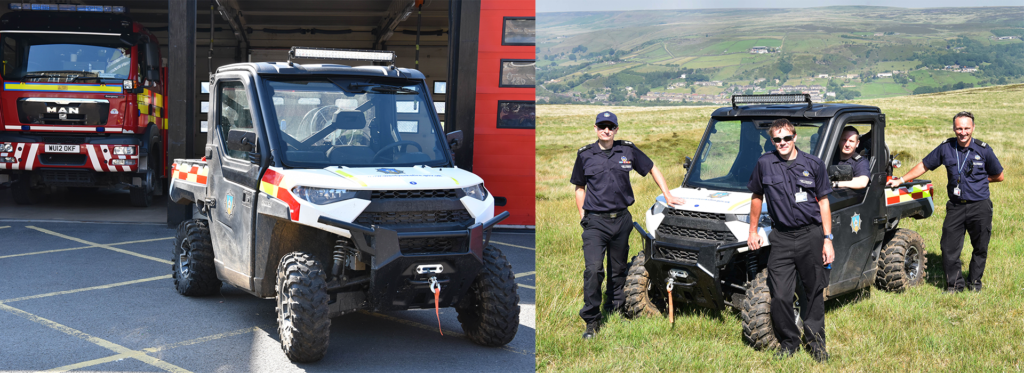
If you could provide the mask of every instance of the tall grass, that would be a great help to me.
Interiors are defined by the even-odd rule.
[[[827,365],[818,365],[804,352],[789,360],[775,361],[770,353],[755,351],[742,342],[740,317],[732,311],[717,312],[683,305],[673,327],[665,318],[625,319],[618,315],[609,315],[597,339],[585,342],[580,338],[584,325],[577,315],[582,303],[582,256],[579,223],[569,178],[577,148],[597,140],[592,125],[596,113],[612,109],[620,119],[619,139],[632,140],[655,161],[673,187],[680,185],[685,170],[681,166],[684,157],[692,154],[714,107],[646,108],[579,106],[540,106],[536,137],[538,304],[537,368],[543,371],[741,371],[805,370],[876,371],[1024,371],[1024,226],[1024,179],[1020,165],[1024,163],[1024,136],[1019,135],[1024,127],[1024,84],[964,90],[938,94],[858,101],[854,103],[879,106],[887,116],[887,141],[892,152],[900,153],[905,166],[895,173],[900,176],[945,139],[953,136],[951,117],[961,110],[973,111],[977,120],[975,136],[991,145],[1005,169],[1005,181],[990,186],[995,210],[983,293],[944,294],[939,242],[947,199],[945,170],[940,168],[921,177],[934,180],[936,213],[929,219],[903,222],[900,226],[918,231],[926,241],[928,264],[926,283],[899,295],[872,289],[826,302],[826,330],[832,361]],[[659,193],[652,179],[631,176],[637,202],[629,210],[642,225],[644,213]],[[631,235],[631,257],[642,247],[638,234]],[[968,240],[962,258],[967,266],[971,248]]]

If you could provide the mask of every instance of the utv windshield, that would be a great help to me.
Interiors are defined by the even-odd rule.
[[[8,80],[38,82],[75,82],[86,83],[107,82],[120,84],[121,80],[128,78],[131,65],[131,48],[122,43],[119,36],[52,33],[4,33],[0,39],[3,49],[3,79]]]
[[[760,155],[776,150],[767,133],[767,129],[773,120],[720,120],[712,119],[705,138],[698,148],[696,157],[688,170],[684,185],[688,187],[741,192],[746,191],[750,176]],[[823,128],[823,122],[794,122],[797,136],[796,143],[798,150],[814,154],[820,135],[819,130]]]
[[[448,164],[436,116],[419,82],[413,81],[375,78],[290,80],[265,78],[273,103],[273,115],[278,126],[268,126],[268,130],[278,129],[281,149],[285,149],[283,162],[290,167],[314,167],[341,166],[361,167],[426,165],[441,166]]]

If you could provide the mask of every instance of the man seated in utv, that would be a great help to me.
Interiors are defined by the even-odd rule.
[[[866,187],[869,181],[869,174],[868,157],[860,155],[857,151],[860,141],[859,131],[854,126],[846,126],[841,134],[839,141],[840,147],[837,156],[833,158],[832,165],[848,165],[852,167],[853,173],[853,178],[848,181],[832,181],[832,188],[839,188],[862,189]]]

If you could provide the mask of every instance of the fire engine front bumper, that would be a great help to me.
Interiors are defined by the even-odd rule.
[[[656,288],[663,297],[667,297],[667,281],[670,277],[674,282],[673,297],[702,307],[719,310],[724,309],[725,303],[719,269],[730,261],[738,248],[746,247],[746,242],[722,243],[712,246],[698,247],[657,240],[642,228],[638,223],[634,222],[634,227],[640,234],[644,242],[645,265],[651,284],[652,290]]]
[[[493,226],[509,216],[507,210],[482,223],[473,224],[464,230],[401,232],[375,225],[368,227],[321,216],[317,222],[351,231],[351,239],[356,249],[373,257],[367,297],[369,308],[374,311],[399,310],[414,308],[434,308],[433,294],[430,290],[430,279],[434,277],[441,287],[441,295],[438,303],[440,307],[452,307],[465,295],[483,266],[483,250],[488,245]],[[469,249],[458,252],[413,254],[403,253],[399,241],[410,239],[436,239],[453,238],[462,240]]]

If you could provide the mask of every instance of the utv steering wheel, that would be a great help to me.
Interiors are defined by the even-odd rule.
[[[403,140],[389,144],[380,149],[374,156],[371,161],[373,164],[377,161],[385,151],[404,145],[410,145],[415,146],[422,153],[422,148],[417,142],[407,140]],[[407,146],[406,150],[407,152],[408,148]]]

